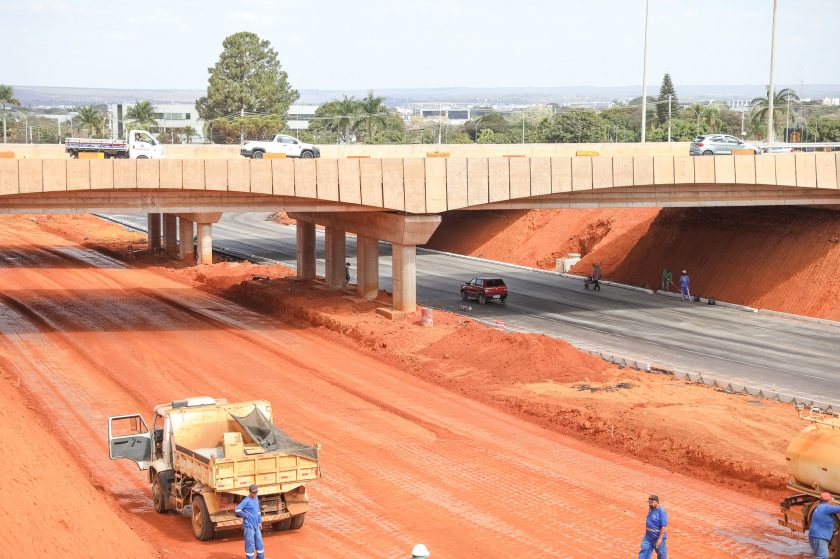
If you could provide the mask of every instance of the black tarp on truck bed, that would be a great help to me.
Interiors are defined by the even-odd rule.
[[[293,440],[281,430],[269,421],[255,405],[254,410],[246,416],[242,417],[231,415],[253,440],[259,444],[267,452],[281,452],[286,454],[298,456],[316,461],[318,460],[318,449],[314,446],[306,445]]]

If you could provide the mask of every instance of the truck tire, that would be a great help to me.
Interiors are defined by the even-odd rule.
[[[314,154],[313,152],[309,150],[306,150],[302,152],[300,156],[302,158],[314,158]]]
[[[291,518],[290,530],[298,530],[303,526],[306,512],[292,517]]]
[[[261,151],[253,151],[252,156],[253,159],[261,159],[264,157],[264,153]]]
[[[480,294],[478,298],[479,303],[482,305],[486,304],[486,302],[487,300],[485,295],[484,294]]]
[[[169,508],[169,501],[170,485],[172,478],[172,472],[165,472],[157,474],[152,486],[152,497],[155,510],[159,513],[166,513]]]
[[[203,496],[199,495],[195,495],[192,499],[192,526],[195,537],[201,541],[208,541],[213,539],[215,535],[215,525],[211,519]]]
[[[139,160],[144,159],[142,160],[148,159],[148,157],[143,155],[141,155],[136,158]]]
[[[292,516],[283,520],[276,522],[272,524],[272,528],[276,531],[286,531],[290,529],[292,522]]]

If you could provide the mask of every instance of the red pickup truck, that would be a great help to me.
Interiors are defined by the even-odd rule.
[[[508,293],[508,289],[503,279],[495,277],[475,277],[461,285],[460,291],[462,300],[477,299],[480,304],[484,304],[489,300],[495,300],[505,304]]]

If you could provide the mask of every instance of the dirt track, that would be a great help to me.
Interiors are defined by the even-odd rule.
[[[633,556],[641,536],[647,493],[659,493],[672,521],[671,553],[680,557],[783,557],[803,545],[775,527],[774,504],[587,446],[430,384],[308,330],[292,328],[221,299],[197,291],[149,270],[133,269],[34,228],[0,228],[0,294],[0,366],[4,371],[4,392],[19,383],[65,451],[52,454],[58,460],[27,474],[26,464],[17,464],[20,476],[39,479],[71,456],[78,471],[90,473],[67,478],[80,485],[56,491],[51,508],[10,512],[7,499],[2,513],[9,529],[6,542],[30,558],[32,524],[48,525],[50,538],[59,539],[84,528],[90,517],[63,517],[61,511],[77,506],[96,506],[101,531],[112,535],[134,531],[164,557],[240,557],[242,540],[237,535],[204,544],[193,539],[187,518],[154,513],[143,476],[131,463],[108,461],[105,440],[107,415],[150,410],[154,404],[189,395],[205,394],[233,399],[265,398],[273,402],[278,423],[303,442],[322,442],[324,478],[310,487],[315,507],[301,532],[269,534],[265,544],[271,556],[314,557],[356,555],[375,557],[405,557],[413,542],[426,542],[435,557],[593,557]],[[76,496],[100,485],[111,515],[104,514],[100,503],[75,500]],[[125,536],[123,557],[147,557],[148,547]],[[0,431],[5,446],[24,443],[12,430],[21,426],[3,421]],[[106,557],[82,547],[64,557]]]

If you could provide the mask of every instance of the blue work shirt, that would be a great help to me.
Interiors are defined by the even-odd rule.
[[[649,510],[646,521],[646,528],[645,537],[651,541],[655,542],[659,537],[662,528],[668,526],[668,520],[666,511],[660,506],[655,509]],[[667,533],[663,536],[663,540],[667,539]]]
[[[236,515],[243,518],[243,527],[250,527],[259,530],[262,519],[258,497],[252,497],[248,496],[236,506],[235,511]]]
[[[688,288],[690,283],[690,279],[688,275],[684,274],[682,275],[681,275],[679,279],[680,287],[684,289]]]
[[[831,505],[824,503],[817,505],[812,516],[808,533],[810,537],[830,541],[834,531],[834,524],[835,514],[840,513],[840,506]]]

